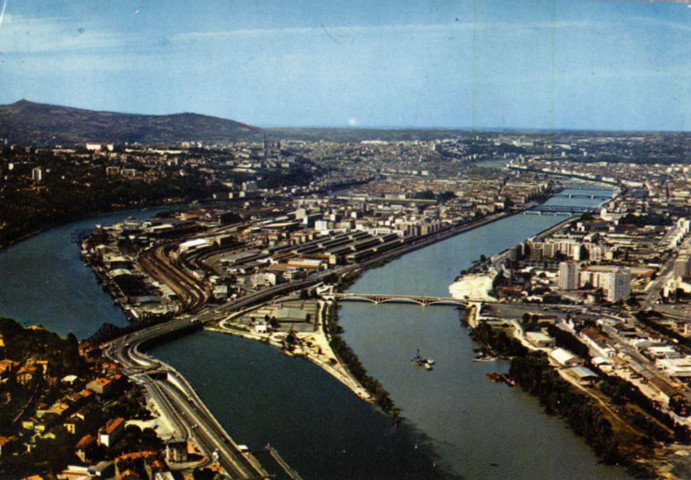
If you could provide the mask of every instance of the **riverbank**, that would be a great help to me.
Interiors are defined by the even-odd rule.
[[[338,323],[337,303],[322,298],[311,300],[318,303],[317,319],[309,331],[305,331],[304,325],[291,325],[288,331],[279,326],[265,329],[253,327],[253,321],[248,322],[247,318],[258,315],[261,317],[265,307],[285,304],[296,300],[289,296],[282,299],[276,299],[269,304],[263,304],[235,313],[211,326],[206,326],[205,330],[233,335],[271,345],[279,349],[284,355],[304,357],[340,382],[358,397],[366,402],[379,407],[387,414],[392,415],[397,424],[399,412],[389,394],[377,379],[369,375],[355,353],[347,344],[340,334],[344,331]]]
[[[154,210],[165,211],[170,209],[174,209],[186,204],[186,202],[172,203],[155,203],[144,205],[139,208],[133,208],[129,206],[122,208],[118,208],[85,213],[66,220],[46,225],[15,238],[0,243],[0,253],[8,248],[55,228],[59,228],[69,224],[81,222],[91,218],[120,214],[143,212],[149,210]]]
[[[442,323],[445,317],[457,317],[456,310],[441,307],[425,308],[395,305],[380,307],[345,302],[338,314],[349,335],[343,335],[370,372],[386,385],[407,417],[392,436],[391,421],[367,405],[313,363],[290,358],[263,344],[204,332],[158,347],[165,352],[213,405],[212,409],[229,429],[255,447],[285,437],[285,450],[295,456],[298,470],[307,472],[320,461],[324,469],[310,478],[341,478],[331,468],[337,464],[339,473],[356,461],[368,467],[377,464],[378,478],[405,478],[395,466],[424,448],[418,437],[407,437],[406,423],[434,439],[432,447],[467,478],[514,479],[549,478],[559,465],[566,464],[585,474],[579,478],[620,478],[590,474],[600,467],[577,468],[582,463],[595,465],[588,450],[536,408],[514,389],[511,396],[497,397],[496,385],[486,385],[483,369],[491,365],[471,363],[472,351],[466,356],[467,334],[458,328],[457,318]],[[369,270],[355,288],[370,293],[413,293],[445,296],[449,280],[481,253],[492,254],[543,229],[557,218],[517,216],[471,234],[403,256],[381,268]],[[47,250],[13,251],[12,258],[21,256],[11,267],[28,258],[40,258],[47,271],[86,272],[89,278],[54,282],[60,285],[93,283],[99,299],[105,295],[73,252],[74,246],[64,233],[57,239],[52,231]],[[437,360],[433,373],[411,366],[410,358],[417,347]],[[83,302],[72,302],[70,312],[56,317],[66,319],[63,329],[74,328],[75,320],[83,318]],[[374,343],[377,352],[387,351],[384,363],[380,366],[356,340],[357,336]],[[501,442],[514,436],[541,453],[542,460],[532,462],[531,452]],[[525,436],[520,425],[512,425],[513,418],[528,418],[536,434]],[[121,313],[105,298],[109,310],[98,320],[119,318]],[[539,434],[558,438],[549,442],[565,445],[561,450],[542,445]],[[74,293],[59,291],[53,295],[58,307]],[[349,323],[348,312],[358,308],[357,322],[362,328]],[[432,322],[436,326],[428,331],[409,326]],[[51,262],[53,258],[69,258],[71,267]],[[463,457],[472,458],[471,470],[465,469]],[[41,294],[46,297],[54,287],[51,283]],[[328,446],[314,456],[315,445]],[[395,323],[385,323],[386,316],[395,316]],[[35,285],[35,279],[27,278],[23,285]],[[313,422],[315,429],[308,432],[303,428]],[[349,472],[342,478],[362,478]],[[66,254],[55,247],[59,244],[66,246]],[[397,377],[403,379],[403,390],[397,383]],[[371,472],[363,466],[357,473]],[[394,461],[386,461],[394,450]],[[488,466],[491,461],[502,466]],[[383,282],[370,281],[382,277]],[[411,450],[419,443],[420,450]]]
[[[228,334],[272,345],[288,356],[302,356],[321,368],[348,388],[357,396],[366,402],[380,406],[384,411],[397,417],[398,411],[388,393],[377,379],[369,376],[353,351],[340,336],[342,329],[338,324],[337,304],[329,304],[320,300],[318,330],[311,334],[295,333],[296,343],[286,349],[288,332],[276,332],[258,333],[250,331],[246,326],[232,321],[257,307],[236,313],[212,326],[206,326],[205,330]],[[361,268],[348,273],[338,280],[336,287],[340,292],[352,286],[368,270],[382,267],[403,255],[517,214],[512,212],[500,212],[438,233],[424,239],[363,263]],[[476,289],[477,293],[491,289],[492,280],[478,277]],[[334,343],[338,344],[338,348],[347,353],[349,361],[344,360],[333,348]],[[363,379],[375,388],[367,388],[363,383]],[[354,374],[354,369],[360,372],[359,376]],[[495,300],[487,295],[488,299]]]
[[[459,276],[449,287],[449,293],[454,298],[473,302],[484,301],[496,301],[497,299],[491,295],[493,288],[493,283],[497,273],[491,266],[487,272],[475,265],[470,271]],[[572,222],[575,217],[571,216],[561,222],[535,235],[538,240],[545,238],[559,231]],[[509,248],[492,257],[491,262],[495,263],[508,255]]]
[[[494,275],[487,273],[471,273],[461,276],[459,279],[449,286],[449,292],[454,299],[467,300],[471,302],[486,301],[496,301],[496,299],[490,295],[494,278]]]
[[[335,343],[337,348],[347,355],[348,360],[344,360],[342,355],[334,352],[338,363],[357,383],[358,387],[353,389],[336,374],[335,377],[341,381],[362,398],[368,401],[379,405],[396,419],[399,411],[390,396],[379,380],[368,375],[357,355],[342,337],[343,329],[338,323],[337,309],[335,307],[327,322],[323,325],[329,330],[323,333],[333,348]],[[344,291],[357,282],[366,271],[384,266],[393,260],[407,254],[509,217],[515,216],[549,199],[553,192],[541,198],[516,211],[504,211],[486,216],[479,219],[460,226],[450,227],[445,231],[434,234],[362,264],[363,268],[350,272],[339,280],[336,286],[337,290]],[[467,299],[474,301],[492,301],[497,300],[490,295],[494,278],[491,274],[478,274],[465,275],[465,279],[448,288],[454,298]],[[364,389],[368,393],[366,398],[359,394],[360,389]],[[559,228],[572,219],[572,217],[558,224]],[[369,389],[363,383],[370,384]],[[335,374],[327,370],[331,375]],[[319,365],[318,361],[314,362]]]
[[[497,273],[490,266],[489,271],[485,271],[481,264],[476,264],[467,272],[463,272],[449,287],[449,292],[453,298],[464,299],[471,301],[493,301],[497,300],[491,294],[493,289],[492,285]],[[571,215],[557,224],[549,227],[533,236],[537,241],[541,241],[549,237],[562,230],[574,221],[575,215]],[[512,246],[491,257],[490,264],[496,264],[502,262],[507,256]],[[602,205],[606,205],[616,199],[622,192],[618,192]]]
[[[551,361],[548,354],[554,347],[540,348],[527,341],[521,321],[504,319],[502,328],[496,317],[479,317],[477,304],[466,309],[465,317],[467,324],[473,327],[470,336],[494,356],[510,361],[509,376],[525,391],[539,400],[547,414],[559,416],[578,436],[579,434],[605,464],[626,466],[629,473],[637,478],[663,478],[679,480],[686,477],[675,475],[685,467],[683,458],[691,453],[691,446],[676,443],[678,432],[649,410],[651,406],[640,402],[641,395],[636,387],[621,378],[609,375],[587,361],[585,366],[595,371],[600,378],[597,382],[580,382],[569,368],[563,368]],[[578,339],[570,334],[550,325],[549,334],[555,338],[557,347],[569,350],[581,345]]]
[[[509,164],[505,168],[511,170],[524,171],[557,177],[558,178],[563,178],[580,180],[587,184],[600,184],[604,186],[608,189],[613,187],[617,187],[618,183],[614,181],[610,181],[594,179],[586,176],[577,174],[556,172],[529,167],[521,167]]]
[[[273,331],[262,333],[252,332],[244,325],[235,321],[250,312],[258,309],[260,306],[238,312],[219,322],[214,326],[206,326],[204,330],[228,334],[272,345],[288,356],[301,356],[318,366],[348,388],[361,399],[369,403],[375,404],[373,395],[355,378],[346,365],[333,350],[326,331],[328,309],[331,304],[323,300],[319,300],[318,318],[316,322],[317,329],[312,332],[294,332],[295,341],[288,347],[288,337],[291,332]]]

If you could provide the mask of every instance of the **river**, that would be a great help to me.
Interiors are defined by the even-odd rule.
[[[150,209],[122,212],[97,216],[56,227],[0,251],[0,316],[12,318],[24,325],[41,325],[49,330],[65,335],[71,332],[81,339],[90,336],[106,321],[120,326],[128,325],[126,318],[119,307],[113,305],[109,294],[103,291],[93,272],[81,264],[78,237],[84,232],[93,230],[96,224],[108,225],[124,221],[127,217],[148,218],[165,209]]]
[[[305,480],[338,479],[425,479],[430,478],[503,479],[553,478],[628,479],[623,470],[599,465],[591,451],[557,419],[544,414],[536,401],[518,390],[485,381],[484,372],[507,369],[507,364],[473,364],[473,345],[459,322],[459,312],[451,307],[381,306],[348,303],[339,310],[346,338],[371,374],[381,380],[403,412],[404,422],[398,429],[393,428],[390,418],[363,402],[328,374],[304,359],[287,357],[265,344],[206,331],[155,348],[151,353],[181,370],[236,441],[258,449],[270,441]],[[0,315],[16,318],[24,324],[40,324],[62,334],[73,332],[82,339],[92,333],[105,321],[122,325],[126,321],[88,269],[82,266],[73,235],[98,223],[106,224],[124,219],[132,212],[90,219],[53,229],[0,252]],[[482,254],[490,256],[564,219],[560,216],[516,215],[417,251],[367,273],[350,288],[355,292],[448,295],[448,286],[459,272]],[[410,359],[418,348],[438,361],[432,373],[411,367]],[[590,202],[586,199],[559,199],[576,205]],[[148,211],[133,215],[141,218],[156,212]]]
[[[152,354],[179,368],[236,438],[256,448],[269,440],[305,479],[416,479],[433,478],[439,473],[448,478],[483,479],[606,479],[621,480],[630,478],[623,469],[601,465],[590,449],[557,418],[546,415],[536,400],[519,390],[486,381],[485,372],[508,370],[508,363],[472,363],[474,345],[460,324],[456,308],[344,303],[339,312],[346,338],[372,376],[381,381],[401,410],[406,422],[395,431],[388,418],[357,399],[350,392],[303,359],[285,357],[272,348],[241,339],[205,333],[156,348]],[[448,287],[458,274],[482,254],[491,256],[565,219],[561,216],[515,215],[417,251],[364,274],[348,291],[362,293],[407,294],[448,296]],[[412,366],[410,360],[417,348],[438,361],[432,373]],[[553,198],[550,203],[593,207],[601,200]]]
[[[558,419],[544,414],[537,401],[518,389],[488,382],[484,373],[508,371],[508,362],[473,363],[475,345],[460,324],[458,311],[450,307],[428,307],[388,304],[377,306],[364,303],[343,303],[339,313],[346,339],[371,375],[380,380],[390,393],[405,418],[426,434],[438,457],[437,464],[446,471],[470,479],[619,479],[630,478],[622,469],[600,465],[589,448]],[[409,254],[381,268],[369,271],[349,289],[350,293],[414,294],[434,296],[448,296],[448,287],[460,270],[467,268],[482,254],[491,256],[561,221],[564,217],[526,215],[516,215]],[[410,360],[419,348],[422,354],[437,360],[433,371],[412,367]],[[597,204],[588,198],[570,204],[584,205]],[[558,198],[550,201],[561,203],[568,199]]]

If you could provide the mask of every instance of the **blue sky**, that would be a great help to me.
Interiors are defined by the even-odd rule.
[[[407,126],[418,127],[691,130],[691,9],[687,3],[628,1],[452,1],[448,0],[380,1],[233,1],[119,0],[111,3],[93,0],[8,0],[0,30],[0,105],[22,99],[101,110],[161,114],[188,111],[215,115],[261,126]]]

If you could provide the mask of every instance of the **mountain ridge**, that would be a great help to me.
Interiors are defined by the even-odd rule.
[[[0,106],[0,139],[6,139],[9,144],[36,145],[69,145],[90,142],[125,144],[139,143],[144,144],[177,144],[183,142],[221,143],[258,138],[262,129],[243,123],[218,117],[189,112],[159,115],[155,115],[102,111],[40,103],[22,99],[14,103]]]

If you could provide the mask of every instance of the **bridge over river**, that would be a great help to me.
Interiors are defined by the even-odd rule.
[[[457,306],[465,306],[469,303],[464,300],[457,299],[450,297],[419,296],[413,295],[395,295],[373,294],[349,293],[337,293],[332,296],[335,300],[342,301],[351,301],[368,302],[376,304],[393,303],[416,304],[423,307],[436,305]]]
[[[563,205],[547,204],[538,205],[532,209],[525,212],[526,213],[536,212],[543,213],[568,213],[572,214],[589,212],[597,209],[600,207],[591,206],[589,207],[583,206]]]
[[[590,199],[605,200],[609,200],[612,196],[597,194],[581,194],[563,193],[553,194],[552,198],[553,197],[561,198],[578,199]]]

